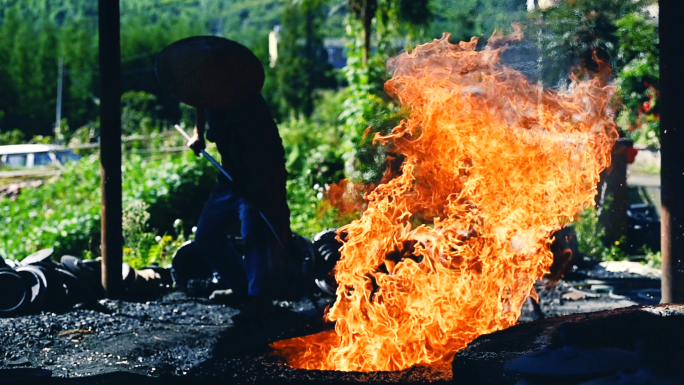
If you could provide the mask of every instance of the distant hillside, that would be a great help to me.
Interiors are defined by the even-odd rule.
[[[63,115],[73,129],[97,119],[98,84],[97,41],[97,0],[0,0],[0,109],[0,132],[18,128],[29,136],[51,134],[54,123],[59,58],[64,57]],[[287,0],[121,0],[121,31],[122,79],[124,90],[146,91],[158,95],[162,108],[157,117],[172,120],[180,118],[178,104],[160,89],[154,75],[155,54],[165,46],[184,37],[204,34],[221,35],[235,40],[251,48],[265,64],[268,60],[268,34],[280,21],[282,12]],[[434,21],[424,32],[420,40],[440,37],[443,31],[452,32],[456,41],[480,34],[487,36],[495,29],[507,25],[524,11],[525,0],[433,0]],[[347,15],[347,0],[331,0],[326,9],[327,17],[323,30],[324,37],[336,38],[345,36],[343,21]]]

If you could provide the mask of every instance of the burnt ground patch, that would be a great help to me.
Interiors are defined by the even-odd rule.
[[[494,384],[509,385],[518,384],[522,376],[506,372],[503,367],[507,362],[527,354],[547,348],[558,348],[562,346],[560,330],[572,330],[573,345],[583,349],[604,348],[615,348],[636,351],[640,344],[646,344],[650,347],[644,356],[640,357],[640,361],[646,361],[653,370],[666,375],[681,376],[684,372],[684,337],[680,331],[684,323],[684,305],[662,305],[657,307],[643,306],[636,306],[590,313],[575,314],[516,325],[511,328],[478,338],[465,349],[457,353],[453,362],[454,384]]]
[[[504,373],[502,368],[506,361],[550,345],[557,326],[561,322],[579,322],[606,317],[600,314],[621,314],[635,310],[609,310],[638,305],[654,305],[658,300],[648,296],[661,285],[659,280],[627,275],[593,275],[589,274],[568,280],[550,290],[539,289],[546,320],[535,320],[529,308],[525,309],[519,325],[475,340],[468,348],[458,353],[454,362],[453,379],[451,364],[412,368],[401,372],[352,373],[325,371],[307,371],[289,368],[280,358],[273,355],[269,343],[279,340],[328,330],[333,326],[323,322],[321,317],[307,300],[280,303],[283,311],[262,325],[241,326],[233,324],[232,318],[240,311],[199,298],[190,298],[181,293],[172,293],[156,301],[141,303],[104,300],[89,306],[81,305],[64,314],[46,313],[0,320],[0,369],[15,368],[43,368],[53,371],[53,384],[161,384],[166,385],[204,383],[210,384],[273,383],[341,384],[362,383],[381,384],[392,383],[514,383],[517,378]],[[575,290],[588,294],[578,300],[568,300],[566,294]],[[653,317],[639,324],[647,331]],[[318,302],[324,307],[331,299],[320,297]],[[591,314],[572,314],[599,311]],[[467,381],[476,377],[476,382]]]

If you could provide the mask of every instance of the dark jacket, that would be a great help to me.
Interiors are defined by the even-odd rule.
[[[278,128],[263,97],[259,95],[256,99],[246,102],[239,106],[228,109],[207,111],[207,139],[216,143],[224,168],[232,176],[234,183],[230,187],[253,206],[264,213],[282,226],[289,228],[289,210],[286,197],[286,188],[287,172],[285,166],[285,153]],[[223,175],[219,183],[228,185]]]

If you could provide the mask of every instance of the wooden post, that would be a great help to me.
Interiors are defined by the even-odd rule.
[[[122,252],[123,246],[122,225],[121,122],[120,49],[120,15],[119,0],[98,0],[99,37],[99,66],[101,99],[100,110],[101,170],[102,204],[101,227],[102,275],[102,284],[109,298],[117,298],[121,296],[122,286]]]
[[[662,303],[684,303],[684,121],[681,115],[681,110],[684,105],[684,57],[681,52],[681,18],[684,13],[684,3],[680,0],[660,0],[659,5],[660,67],[661,149],[662,162],[661,171],[661,195],[662,205],[661,222],[662,280]]]

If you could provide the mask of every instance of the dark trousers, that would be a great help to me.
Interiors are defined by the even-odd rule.
[[[258,211],[248,205],[243,198],[238,197],[231,188],[219,183],[212,193],[200,218],[197,228],[195,241],[203,255],[226,284],[237,294],[247,294],[251,296],[258,296],[266,294],[271,290],[269,284],[273,275],[273,261],[272,255],[276,246],[275,239],[264,221],[260,216]],[[227,231],[237,212],[241,222],[241,232],[245,245],[245,256],[241,256],[227,238]]]

